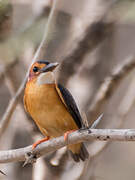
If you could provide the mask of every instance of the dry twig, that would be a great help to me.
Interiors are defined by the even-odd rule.
[[[22,161],[26,160],[26,154],[29,155],[33,154],[37,157],[36,158],[46,154],[50,152],[54,151],[68,144],[75,144],[84,141],[96,140],[105,141],[111,140],[112,141],[135,141],[135,129],[93,129],[87,129],[83,130],[80,130],[73,133],[69,135],[68,139],[68,143],[64,141],[64,137],[53,138],[53,139],[48,141],[41,144],[30,154],[32,147],[33,146],[30,146],[23,148],[12,150],[4,151],[0,151],[0,163],[5,163],[9,162]]]
[[[74,67],[79,65],[83,62],[85,55],[89,52],[90,52],[95,48],[101,43],[105,40],[105,39],[110,33],[112,25],[112,23],[106,23],[101,19],[100,18],[99,22],[95,22],[88,27],[86,28],[85,32],[81,35],[79,40],[78,40],[74,43],[74,47],[71,48],[69,53],[63,58],[63,62],[61,65],[61,67],[62,71],[60,72],[59,81],[63,83],[61,84],[67,84],[68,79],[76,72]]]
[[[111,97],[113,93],[116,88],[120,83],[129,73],[130,72],[135,68],[135,59],[134,57],[130,57],[123,63],[119,65],[112,71],[111,75],[107,77],[101,85],[91,105],[88,110],[88,116],[91,117],[92,121],[94,120],[100,111],[100,110],[103,105],[105,101]]]

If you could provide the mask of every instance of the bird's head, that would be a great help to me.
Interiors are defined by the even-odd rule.
[[[31,67],[29,75],[28,81],[33,79],[35,78],[39,78],[41,76],[45,76],[42,74],[51,74],[55,68],[60,64],[56,63],[52,63],[45,60],[40,60],[38,61],[37,61],[34,63],[33,64]]]

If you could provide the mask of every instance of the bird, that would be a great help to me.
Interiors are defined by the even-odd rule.
[[[51,138],[55,138],[64,135],[64,140],[66,141],[70,133],[76,130],[83,129],[84,125],[82,118],[76,103],[74,99],[69,90],[64,87],[59,83],[57,83],[54,70],[60,64],[56,62],[50,62],[46,60],[39,60],[34,62],[31,67],[29,73],[28,79],[25,87],[24,94],[24,106],[26,110],[35,122],[41,132],[45,137],[33,144],[32,149],[34,149],[41,143],[50,139]],[[72,157],[75,162],[79,162],[80,160],[84,161],[89,158],[89,154],[83,142],[71,145],[67,145],[67,148]]]

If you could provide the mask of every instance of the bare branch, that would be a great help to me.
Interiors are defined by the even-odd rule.
[[[43,143],[38,146],[33,152],[38,157],[39,157],[48,153],[56,150],[68,144],[75,144],[84,141],[96,140],[105,141],[111,140],[112,141],[135,141],[135,129],[93,129],[87,129],[83,130],[80,130],[73,133],[69,135],[68,140],[68,142],[65,142],[63,136],[57,138],[53,138],[53,139]],[[28,146],[28,147],[12,150],[4,151],[0,151],[0,163],[4,163],[18,161],[23,161],[26,159],[25,155],[32,151],[32,146]]]
[[[88,116],[91,117],[92,120],[96,119],[96,117],[100,111],[100,109],[106,100],[111,97],[114,91],[119,84],[127,75],[130,72],[135,68],[135,59],[133,56],[132,58],[130,57],[123,63],[119,65],[112,71],[111,75],[107,77],[101,85],[91,105],[88,110]]]
[[[118,0],[113,0],[115,1],[111,1],[108,3],[104,3],[104,8],[102,9],[99,8],[99,10],[95,16],[92,15],[91,21],[87,20],[86,24],[83,24],[83,32],[79,33],[78,32],[77,30],[78,36],[74,41],[73,45],[72,46],[68,52],[63,58],[63,61],[62,61],[60,73],[59,80],[63,85],[66,85],[68,81],[71,76],[76,73],[76,66],[80,66],[80,65],[83,61],[85,56],[89,53],[91,52],[99,45],[111,34],[114,24],[113,22],[105,22],[105,19],[110,12],[113,6],[117,1]]]
[[[76,71],[75,72],[75,67],[76,65],[80,65],[83,61],[84,58],[87,53],[92,51],[98,45],[110,34],[111,26],[112,28],[112,23],[106,23],[100,20],[99,22],[95,22],[87,28],[83,35],[80,36],[81,38],[75,42],[74,47],[72,47],[69,53],[64,57],[63,62],[61,65],[62,72],[60,72],[61,76],[59,76],[59,81],[63,83],[64,84],[66,84],[68,80]],[[63,75],[64,72],[64,77]],[[74,63],[74,67],[73,65]]]
[[[29,71],[29,69],[28,69],[27,73],[20,87],[15,95],[11,100],[1,120],[0,125],[0,138],[1,136],[5,130],[8,125],[13,112],[14,112],[15,109],[18,103],[19,99],[20,99],[25,86],[25,82],[26,83]],[[55,0],[52,7],[48,20],[47,25],[45,27],[45,31],[43,39],[41,43],[34,56],[31,64],[35,61],[40,57],[41,57],[42,52],[43,50],[46,46],[48,42],[47,39],[51,24],[52,24],[52,21],[54,14],[56,6],[57,0]],[[32,66],[30,64],[30,67],[29,68]]]
[[[101,114],[98,118],[98,119],[94,121],[95,122],[91,125],[91,129],[92,129],[96,128],[98,124],[99,124],[103,116],[103,114]]]

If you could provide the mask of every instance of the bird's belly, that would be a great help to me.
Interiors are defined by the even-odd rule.
[[[29,107],[31,107],[29,110],[29,112],[43,134],[46,134],[44,135],[55,137],[63,135],[66,131],[76,129],[78,129],[76,124],[75,123],[75,122],[65,106],[62,102],[59,96],[56,91],[55,87],[54,86],[49,84],[50,85],[42,85],[31,94],[30,92],[29,94],[29,98],[32,99],[28,101],[31,102],[32,102]]]

